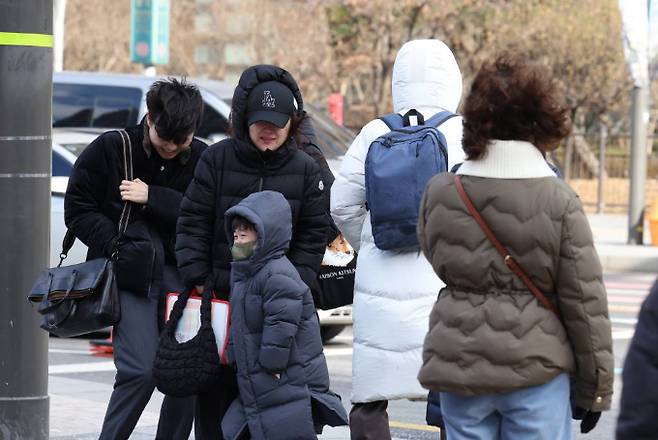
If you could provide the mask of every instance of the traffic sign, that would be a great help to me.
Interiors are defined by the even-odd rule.
[[[168,64],[169,60],[169,42],[170,0],[131,0],[131,36],[130,53],[131,61],[147,65],[160,64]]]

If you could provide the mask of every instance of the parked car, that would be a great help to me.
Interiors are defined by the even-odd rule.
[[[66,71],[53,73],[53,127],[79,128],[100,128],[109,129],[137,124],[146,113],[145,95],[151,85],[156,78],[142,75]],[[204,118],[196,135],[213,143],[227,136],[230,107],[234,86],[224,81],[197,79],[189,79],[198,85],[204,102]],[[313,120],[317,136],[327,159],[338,159],[344,154],[355,135],[351,131],[334,123],[330,117],[312,105],[306,103],[305,108]]]
[[[70,175],[77,156],[63,146],[53,142],[52,145],[52,167],[51,190],[51,220],[50,243],[50,266],[53,267],[59,263],[62,246],[62,241],[67,229],[64,222],[64,197],[68,183],[68,178]],[[86,257],[87,248],[77,239],[74,245],[63,264],[66,265],[76,264],[84,261]]]
[[[102,133],[108,130],[107,128],[53,128],[52,133],[53,142],[63,147],[75,156],[79,156],[86,147]]]
[[[53,137],[76,157],[87,144],[103,131],[138,124],[146,112],[145,97],[149,87],[157,78],[140,75],[66,71],[53,73]],[[229,115],[234,86],[226,82],[213,80],[189,79],[198,86],[204,101],[204,117],[196,135],[212,144],[227,136]],[[312,105],[304,104],[313,121],[317,137],[330,166],[336,172],[343,156],[355,136],[351,131],[334,123],[330,117]],[[352,323],[351,306],[326,311],[318,310],[322,335],[325,342],[334,337],[347,325]],[[61,247],[61,239],[66,229],[53,231],[50,249]],[[67,263],[76,263],[77,253],[72,253]]]

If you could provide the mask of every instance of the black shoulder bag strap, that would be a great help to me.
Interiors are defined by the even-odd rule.
[[[128,133],[124,130],[116,130],[121,137],[122,145],[122,152],[124,179],[131,181],[133,180],[132,145]],[[117,251],[117,247],[119,240],[126,230],[128,223],[132,207],[131,202],[125,202],[119,221],[118,228],[118,236],[113,249],[111,255],[115,256]],[[67,257],[68,253],[74,244],[76,238],[73,232],[68,228],[62,242],[62,251],[60,254],[60,261],[57,267],[61,267],[62,263]]]
[[[134,178],[133,173],[132,143],[129,136],[125,130],[118,130],[122,138],[123,156],[124,179],[131,182]],[[121,237],[126,231],[133,203],[126,201],[123,207],[118,226],[119,233],[112,253],[114,255],[117,249],[117,245]]]

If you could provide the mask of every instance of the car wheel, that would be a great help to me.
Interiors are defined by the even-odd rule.
[[[341,333],[345,326],[334,325],[332,326],[321,326],[320,331],[321,329],[321,336],[323,344],[326,343],[337,336],[337,335]]]

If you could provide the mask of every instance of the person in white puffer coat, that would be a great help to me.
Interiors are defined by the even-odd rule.
[[[351,439],[391,439],[387,410],[388,400],[425,398],[428,393],[419,384],[417,376],[422,363],[422,351],[423,341],[428,329],[429,315],[440,289],[444,286],[421,252],[395,252],[379,250],[375,245],[372,233],[369,213],[366,209],[365,162],[370,144],[378,137],[390,131],[381,119],[375,119],[364,126],[346,153],[331,191],[331,213],[337,225],[355,249],[359,251],[357,265],[353,309],[354,330],[353,373],[350,421]],[[456,112],[462,93],[462,76],[452,51],[440,40],[416,40],[405,43],[397,54],[393,70],[392,89],[394,111],[403,115],[411,109],[418,110],[426,120],[435,114],[445,110]],[[438,127],[446,139],[448,147],[448,169],[464,160],[464,153],[461,147],[462,129],[462,117],[453,117]]]

